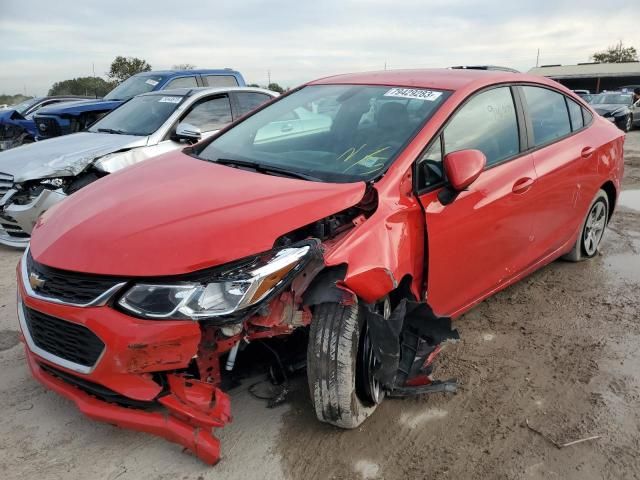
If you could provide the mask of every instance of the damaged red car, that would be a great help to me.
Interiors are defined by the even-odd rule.
[[[311,402],[319,420],[348,429],[359,426],[385,398],[454,389],[455,382],[434,380],[431,370],[443,343],[458,338],[449,321],[497,291],[559,257],[576,261],[594,256],[616,203],[623,171],[623,134],[567,89],[549,80],[515,73],[465,70],[416,70],[341,75],[311,82],[246,116],[208,141],[159,157],[101,179],[45,213],[34,228],[31,244],[18,267],[18,314],[32,375],[47,387],[72,400],[88,417],[165,437],[189,449],[208,464],[220,460],[220,446],[212,431],[231,422],[230,379],[253,348],[265,345],[264,354],[276,357],[285,377],[287,352],[303,353],[288,363],[306,366]]]

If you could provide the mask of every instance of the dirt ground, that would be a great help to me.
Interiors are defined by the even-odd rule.
[[[224,454],[219,466],[207,467],[172,443],[144,434],[123,430],[83,418],[70,402],[40,387],[28,374],[22,345],[18,343],[15,303],[14,269],[20,253],[0,248],[0,402],[4,412],[0,419],[0,476],[4,479],[245,479],[407,479],[440,478],[463,479],[640,479],[640,187],[640,130],[627,135],[625,192],[605,238],[601,255],[592,261],[575,264],[557,261],[476,307],[455,323],[463,340],[447,347],[439,376],[456,376],[462,384],[457,394],[436,394],[418,399],[386,401],[360,429],[346,432],[317,422],[312,411],[304,377],[297,380],[287,404],[271,410],[241,387],[232,394],[234,422],[219,433]],[[527,428],[525,422],[559,443],[600,435],[598,439],[559,449],[548,440]]]

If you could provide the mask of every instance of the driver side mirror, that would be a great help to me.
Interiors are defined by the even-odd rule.
[[[196,127],[191,124],[183,122],[178,124],[173,138],[179,141],[182,140],[186,140],[192,142],[197,142],[202,138],[202,134],[200,128]]]
[[[444,167],[447,178],[452,188],[458,192],[467,188],[477,179],[484,169],[486,165],[486,157],[481,151],[473,149],[469,149],[449,153],[444,158]]]
[[[446,155],[443,160],[446,177],[450,186],[440,191],[437,197],[444,206],[454,201],[459,193],[467,188],[477,179],[484,169],[486,165],[486,157],[481,151],[473,149],[469,149],[452,152]]]

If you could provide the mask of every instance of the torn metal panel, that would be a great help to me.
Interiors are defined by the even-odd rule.
[[[411,392],[418,394],[436,389],[433,384],[430,389],[420,388],[434,383],[430,377],[434,361],[441,349],[441,345],[445,342],[460,339],[457,330],[452,329],[450,317],[437,317],[427,303],[403,299],[391,314],[388,320],[371,308],[365,310],[371,340],[375,355],[379,362],[378,370],[373,375],[391,392],[405,395]]]
[[[411,279],[411,292],[417,298],[423,298],[424,250],[425,229],[421,207],[413,197],[401,197],[401,191],[379,192],[378,207],[370,217],[360,223],[342,238],[328,245],[325,260],[328,266],[345,264],[349,265],[343,283],[366,302],[372,303],[388,294],[408,275]]]

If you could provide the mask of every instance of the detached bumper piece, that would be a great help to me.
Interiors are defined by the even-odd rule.
[[[454,379],[443,381],[432,380],[434,364],[444,342],[459,340],[459,333],[451,327],[451,319],[447,317],[437,317],[426,303],[422,303],[402,300],[387,320],[371,309],[367,309],[367,319],[370,337],[374,352],[378,361],[378,368],[374,375],[385,388],[388,396],[395,397],[402,397],[439,392],[456,392],[458,382]]]
[[[168,392],[144,409],[145,405],[127,405],[126,399],[109,390],[38,362],[33,354],[27,349],[27,359],[33,376],[48,388],[73,401],[81,412],[90,418],[124,428],[140,431],[156,435],[178,444],[191,451],[200,459],[211,466],[220,460],[220,441],[211,434],[213,428],[221,428],[231,421],[229,396],[212,385],[176,374],[167,374]]]

